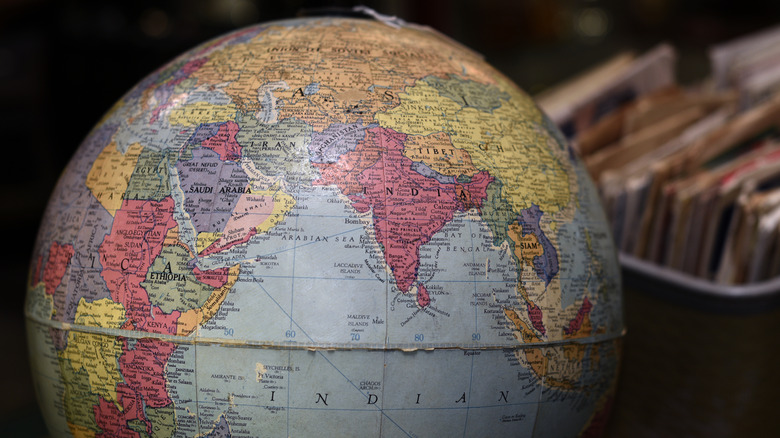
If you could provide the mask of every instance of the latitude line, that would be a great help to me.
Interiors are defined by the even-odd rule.
[[[471,406],[467,409],[473,410],[476,409],[490,409],[499,408],[507,406],[526,406],[547,405],[556,403],[556,401],[548,400],[543,400],[539,401],[531,401]],[[400,412],[437,411],[455,411],[466,410],[466,407],[446,407],[438,406],[436,407],[404,408],[385,408],[381,411],[396,412]],[[333,407],[323,408],[301,407],[291,407],[292,410],[303,411],[342,411],[365,412],[376,412],[365,408],[339,408]],[[233,405],[239,407],[249,407],[270,408],[278,406],[267,404],[262,404],[234,402]],[[58,377],[49,375],[38,369],[33,371],[38,376],[50,382],[56,383],[60,381]],[[223,401],[213,400],[201,400],[198,404],[219,406],[227,404]]]
[[[56,329],[83,333],[116,336],[135,339],[156,339],[179,344],[215,344],[227,347],[241,348],[248,347],[273,349],[340,350],[367,350],[371,351],[386,350],[398,350],[405,351],[414,346],[418,349],[481,350],[492,350],[503,349],[518,350],[565,345],[589,345],[607,342],[624,337],[627,330],[582,338],[554,340],[537,343],[526,343],[511,345],[485,345],[475,346],[452,343],[442,344],[423,344],[415,343],[391,345],[367,344],[360,345],[331,343],[327,344],[258,341],[248,339],[236,340],[228,338],[212,338],[162,334],[153,332],[148,332],[81,325],[46,319],[28,313],[24,316],[30,320],[47,327]],[[268,297],[289,317],[288,313],[270,296]],[[308,338],[308,335],[302,327],[293,321],[304,333]]]

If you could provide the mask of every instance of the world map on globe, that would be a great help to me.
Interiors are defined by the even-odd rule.
[[[612,402],[623,330],[618,264],[598,197],[582,165],[556,129],[523,92],[474,53],[426,27],[362,19],[320,18],[272,22],[237,31],[187,52],[139,83],[100,120],[64,171],[47,208],[33,254],[26,305],[31,361],[42,413],[53,436],[103,437],[238,436],[574,436],[601,432]]]

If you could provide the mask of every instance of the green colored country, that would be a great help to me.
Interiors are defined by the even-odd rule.
[[[148,419],[152,425],[152,436],[157,437],[168,437],[173,436],[176,428],[175,425],[175,415],[173,402],[165,407],[157,408],[152,408],[146,407],[145,411]]]
[[[173,94],[179,94],[187,92],[191,90],[195,87],[197,83],[197,79],[191,77],[186,79],[185,79],[178,83],[174,88]]]
[[[245,118],[239,122],[240,129],[236,137],[237,141],[243,147],[242,154],[251,160],[256,168],[265,175],[270,177],[283,176],[287,182],[293,185],[302,184],[308,184],[319,175],[310,164],[308,145],[311,141],[312,127],[304,122],[290,118],[275,124],[264,124],[253,118]]]
[[[127,423],[129,428],[139,434],[140,438],[151,438],[149,434],[147,433],[146,428],[146,424],[142,420],[136,419],[130,421]]]
[[[52,296],[45,293],[45,282],[41,282],[28,290],[28,297],[25,304],[26,308],[26,313],[31,316],[40,320],[47,320],[51,318],[54,309],[54,305]]]
[[[489,112],[501,106],[502,102],[509,99],[509,94],[501,91],[495,86],[483,84],[470,80],[461,79],[455,76],[451,76],[447,79],[430,76],[422,80],[435,89],[442,95],[452,100],[462,107],[471,107],[482,111]]]
[[[512,206],[501,194],[503,184],[496,178],[486,189],[487,196],[482,207],[482,219],[487,223],[494,237],[494,245],[500,246],[503,241],[510,241],[507,230],[509,225],[516,220],[518,214],[513,210]]]
[[[75,371],[69,360],[60,358],[59,363],[65,390],[63,403],[66,419],[74,436],[87,435],[89,430],[95,433],[101,432],[96,423],[93,407],[99,403],[99,396],[91,391],[88,373],[83,369]]]
[[[187,262],[191,259],[189,252],[183,247],[176,245],[164,246],[161,253],[155,260],[148,272],[145,280],[141,285],[147,290],[151,303],[160,307],[163,312],[168,313],[177,310],[183,313],[189,310],[202,307],[215,288],[197,281],[192,271],[188,266]]]
[[[146,408],[146,415],[152,426],[153,437],[168,437],[173,436],[176,428],[175,423],[175,415],[173,402],[165,407],[157,408]]]
[[[147,418],[151,424],[152,430],[152,435],[147,434],[146,423],[141,420],[133,420],[128,423],[129,428],[139,434],[143,438],[165,438],[173,436],[175,429],[175,416],[173,404],[170,404],[164,407],[158,408],[145,407],[145,413]]]
[[[145,148],[141,153],[135,168],[131,176],[125,196],[126,199],[139,199],[160,201],[164,198],[170,195],[171,191],[168,166],[175,160],[171,151],[159,152]]]

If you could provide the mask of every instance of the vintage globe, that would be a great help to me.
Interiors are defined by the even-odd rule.
[[[614,391],[623,328],[618,264],[597,195],[577,157],[530,98],[471,51],[426,28],[390,21],[343,18],[310,18],[256,25],[196,47],[145,79],[118,102],[88,136],[64,172],[48,205],[34,250],[26,304],[31,360],[41,409],[52,436],[263,436],[274,437],[325,436],[571,436],[603,430]]]

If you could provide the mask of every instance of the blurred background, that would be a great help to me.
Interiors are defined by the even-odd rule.
[[[0,307],[0,379],[5,397],[0,397],[0,427],[3,436],[46,436],[37,409],[28,370],[22,311],[30,251],[49,193],[70,156],[100,116],[138,81],[176,55],[204,41],[234,29],[254,23],[297,16],[301,10],[363,4],[387,15],[430,26],[483,54],[488,61],[533,95],[625,50],[644,51],[661,42],[668,42],[678,50],[678,79],[684,84],[694,84],[709,75],[709,46],[780,23],[780,2],[768,0],[735,2],[730,0],[479,0],[392,0],[339,1],[187,0],[116,2],[21,0],[0,0],[0,145],[4,151],[0,175],[0,228],[8,238],[1,253],[0,272],[7,295]]]

